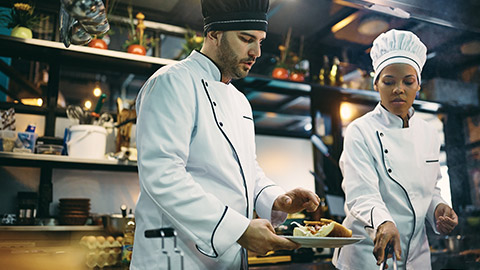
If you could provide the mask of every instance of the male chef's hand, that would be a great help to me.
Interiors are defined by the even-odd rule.
[[[389,221],[386,221],[377,228],[377,232],[374,241],[374,248],[373,253],[377,261],[377,265],[380,265],[385,259],[385,250],[388,243],[393,246],[394,250],[397,260],[401,260],[401,251],[400,236],[398,230],[393,222]],[[388,253],[388,258],[392,257],[392,255]],[[388,265],[385,266],[388,268]]]
[[[270,251],[281,250],[291,250],[300,248],[300,245],[289,240],[283,237],[276,235],[273,227],[269,221],[264,219],[252,219],[250,223],[246,230],[237,242],[243,247],[249,250],[259,254],[266,254]]]
[[[450,233],[458,224],[458,217],[453,209],[448,206],[448,205],[441,203],[436,207],[434,215],[435,215],[435,217],[437,230],[441,233],[446,235]]]
[[[318,208],[320,201],[319,197],[314,193],[308,190],[301,188],[296,188],[282,195],[278,196],[273,205],[273,210],[282,211],[288,213],[295,213],[301,211],[305,209],[309,212],[314,212]]]

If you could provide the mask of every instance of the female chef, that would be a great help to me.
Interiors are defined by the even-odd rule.
[[[342,187],[346,196],[345,206],[347,213],[343,225],[353,230],[353,234],[363,235],[367,238],[358,244],[336,249],[333,262],[338,269],[377,269],[386,257],[385,250],[387,244],[393,247],[399,269],[431,269],[429,246],[426,234],[425,219],[431,224],[435,232],[446,234],[452,231],[458,223],[457,215],[440,196],[440,190],[435,186],[441,177],[439,159],[440,144],[436,130],[415,114],[412,104],[420,88],[421,78],[421,71],[426,60],[426,47],[417,36],[407,31],[391,30],[376,37],[370,53],[375,73],[374,82],[374,89],[379,92],[381,101],[373,110],[352,122],[346,129],[343,152],[340,159],[340,166],[344,177]]]

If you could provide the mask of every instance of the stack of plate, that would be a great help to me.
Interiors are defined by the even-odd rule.
[[[90,199],[78,198],[73,199],[69,198],[62,198],[64,199],[59,199],[60,203],[59,204],[60,214],[59,219],[60,217],[60,225],[85,225],[86,221],[89,216],[90,204]]]

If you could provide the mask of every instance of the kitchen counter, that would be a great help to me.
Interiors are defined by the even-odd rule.
[[[324,260],[322,261],[306,263],[296,263],[292,262],[286,263],[281,263],[261,265],[253,265],[249,266],[249,270],[296,270],[300,269],[305,270],[335,270],[335,268],[331,262],[330,260]]]

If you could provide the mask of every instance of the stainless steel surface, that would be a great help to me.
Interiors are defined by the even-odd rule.
[[[84,226],[86,225],[78,226],[74,226],[68,225],[70,226],[0,226],[0,231],[10,231],[31,232],[36,232],[57,231],[101,231],[104,229],[103,226]]]
[[[171,260],[170,256],[165,248],[165,237],[166,239],[165,233],[162,229],[160,232],[162,240],[162,254],[166,255],[167,259],[167,269],[170,270],[171,268]]]
[[[384,254],[385,258],[383,262],[380,265],[379,269],[382,270],[387,269],[387,262],[389,253],[392,253],[392,257],[393,263],[392,261],[393,269],[393,270],[397,270],[397,261],[395,253],[393,248],[391,245],[387,245],[386,249],[385,247],[385,252]]]
[[[462,249],[463,240],[464,238],[460,235],[455,235],[453,236],[446,236],[445,239],[445,245],[448,251],[455,253],[460,252]]]
[[[119,216],[113,215],[104,215],[103,217],[102,215],[102,220],[104,227],[105,230],[107,234],[115,236],[123,235],[124,229],[128,219],[123,217],[120,214]]]

